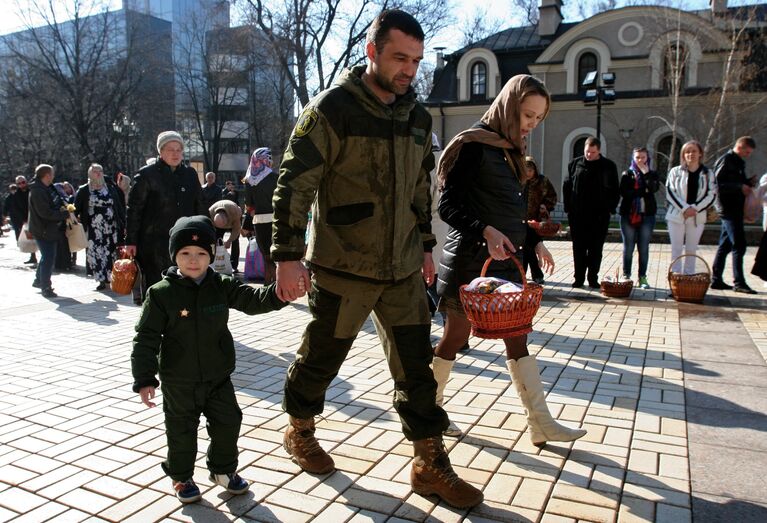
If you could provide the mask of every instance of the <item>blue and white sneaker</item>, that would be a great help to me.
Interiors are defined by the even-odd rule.
[[[201,493],[198,487],[192,478],[185,481],[173,481],[173,487],[177,498],[183,503],[190,503],[195,502],[201,499]]]
[[[235,472],[231,473],[223,474],[210,474],[209,479],[215,484],[223,487],[230,493],[234,495],[241,494],[249,490],[249,483],[242,478]]]

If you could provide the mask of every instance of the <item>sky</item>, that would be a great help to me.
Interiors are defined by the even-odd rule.
[[[523,23],[520,14],[513,9],[510,0],[452,0],[456,22],[454,26],[443,31],[428,42],[429,47],[445,47],[448,53],[461,47],[460,42],[462,38],[461,28],[471,19],[478,10],[484,10],[487,14],[490,21],[500,20],[500,27],[505,28]],[[20,13],[30,12],[30,8],[36,4],[47,5],[49,0],[1,0],[5,11],[0,17],[0,34],[6,34],[26,27],[29,19],[24,17]],[[564,13],[566,21],[572,21],[576,11],[575,7],[580,0],[564,0]],[[708,9],[708,0],[683,0],[686,9]],[[81,3],[88,5],[97,2],[108,5],[110,9],[117,9],[122,7],[122,0],[86,0]],[[66,18],[66,6],[73,4],[73,0],[54,0],[54,4],[60,8],[62,20]],[[730,0],[728,5],[733,6],[760,3],[760,0]],[[31,18],[32,24],[38,24],[42,21],[38,17]],[[627,2],[618,2],[622,4]]]

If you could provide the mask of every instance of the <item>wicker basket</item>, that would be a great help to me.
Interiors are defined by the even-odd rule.
[[[528,220],[528,224],[539,236],[544,237],[553,237],[557,235],[561,228],[561,223],[548,220],[546,221]]]
[[[629,296],[633,288],[633,280],[619,281],[617,272],[616,271],[615,281],[604,280],[600,282],[600,288],[603,295],[612,298],[625,298]]]
[[[524,270],[515,256],[510,257],[517,266],[522,279],[523,288],[520,292],[512,293],[495,293],[485,294],[466,290],[467,285],[462,285],[459,290],[460,297],[464,311],[472,327],[472,334],[480,338],[495,339],[509,338],[526,334],[532,331],[532,321],[540,306],[543,293],[542,286],[527,281]],[[493,259],[489,256],[482,267],[481,276],[485,276],[488,268]]]
[[[542,237],[555,237],[561,229],[561,223],[557,222],[550,221],[542,222],[540,227],[537,231],[538,235]]]
[[[124,251],[121,247],[119,251],[121,259],[116,260],[113,264],[111,275],[112,279],[110,284],[111,290],[118,294],[125,295],[130,294],[133,288],[137,275],[137,265],[133,258],[125,255]]]
[[[688,254],[682,254],[670,263],[668,271],[668,280],[672,295],[675,300],[681,302],[702,303],[705,297],[707,291],[711,283],[711,271],[707,262],[699,256]],[[671,270],[675,263],[682,258],[688,256],[694,256],[704,263],[707,272],[703,273],[685,274],[675,273]]]

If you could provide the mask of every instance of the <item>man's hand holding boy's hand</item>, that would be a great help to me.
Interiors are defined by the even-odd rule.
[[[157,405],[150,400],[154,399],[155,395],[155,386],[148,386],[140,389],[139,392],[140,398],[143,404],[144,404],[148,407],[154,407]]]

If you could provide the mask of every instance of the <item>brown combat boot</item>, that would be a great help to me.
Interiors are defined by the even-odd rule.
[[[444,445],[441,436],[414,441],[414,458],[411,471],[411,485],[414,492],[423,496],[436,495],[450,505],[460,509],[473,507],[483,501],[484,497],[482,492],[457,476],[451,465]]]
[[[300,419],[289,416],[289,424],[284,436],[283,445],[285,450],[304,471],[317,474],[324,474],[333,471],[335,467],[332,457],[323,450],[314,435],[315,431],[314,419]]]

